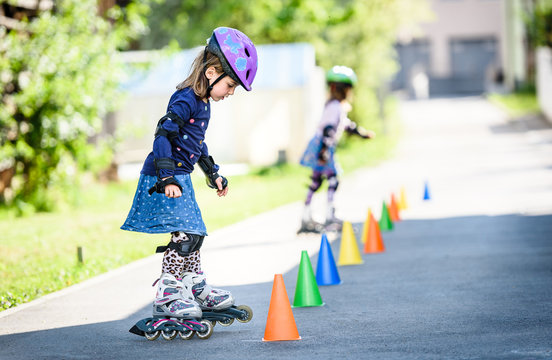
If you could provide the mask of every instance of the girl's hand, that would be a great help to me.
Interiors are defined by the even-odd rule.
[[[216,184],[218,189],[217,191],[217,195],[220,197],[225,196],[228,192],[228,185],[227,187],[223,189],[222,184],[222,177],[218,177],[215,181]]]
[[[165,186],[165,195],[170,198],[177,198],[182,196],[182,193],[179,187],[173,184],[170,184]]]
[[[365,139],[374,139],[376,137],[376,133],[373,131],[369,130],[365,132],[366,133],[361,136]]]

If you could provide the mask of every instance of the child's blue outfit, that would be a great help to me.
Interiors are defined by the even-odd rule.
[[[339,101],[334,99],[329,101],[325,106],[321,121],[318,125],[317,130],[314,136],[310,141],[300,161],[301,165],[311,168],[313,171],[328,174],[337,174],[337,165],[334,158],[336,146],[344,127],[346,127],[350,121],[345,115]],[[326,150],[326,158],[321,162],[321,151]]]
[[[144,163],[131,209],[121,229],[147,233],[169,233],[178,231],[204,236],[208,235],[199,209],[190,177],[190,173],[194,170],[194,165],[201,156],[209,156],[207,146],[204,140],[210,117],[210,102],[206,103],[196,96],[191,87],[176,91],[171,97],[167,109],[167,113],[175,114],[183,121],[181,126],[170,118],[161,123],[162,129],[172,136],[156,136],[153,145],[153,150],[147,157]],[[182,187],[182,196],[178,198],[168,198],[164,194],[155,192],[151,195],[147,192],[159,180],[173,175]],[[157,170],[153,160],[170,159],[174,161],[175,166],[174,170],[162,168]]]

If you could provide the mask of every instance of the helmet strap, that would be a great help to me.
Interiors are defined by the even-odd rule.
[[[210,97],[210,93],[216,83],[218,83],[223,78],[228,75],[224,72],[215,80],[215,81],[208,86],[207,91],[207,97]],[[204,50],[203,58],[204,70],[203,68],[204,74],[205,78],[206,77],[205,73],[207,69],[206,63],[205,65],[207,55],[208,47],[206,46]],[[207,79],[208,81],[210,80],[208,79]]]
[[[213,83],[208,86],[207,91],[207,95],[210,96],[210,93],[215,84],[224,78],[224,77],[228,75],[226,73],[222,73]]]

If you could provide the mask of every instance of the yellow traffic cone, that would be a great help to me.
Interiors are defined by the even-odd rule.
[[[340,250],[340,254],[338,262],[338,265],[353,265],[362,264],[363,262],[358,246],[351,223],[346,220],[343,225],[341,241]]]
[[[399,203],[399,210],[404,210],[408,208],[408,206],[406,198],[405,188],[403,186],[401,189]]]

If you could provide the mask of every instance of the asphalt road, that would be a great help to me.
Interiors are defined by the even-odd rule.
[[[228,327],[216,326],[213,336],[207,340],[149,341],[129,333],[128,329],[139,319],[149,316],[153,292],[150,285],[159,273],[160,257],[153,256],[28,304],[0,313],[0,359],[147,359],[162,358],[197,359],[552,359],[552,126],[532,116],[519,121],[508,120],[503,113],[480,98],[455,98],[402,103],[401,113],[405,126],[404,138],[394,158],[380,165],[344,176],[337,194],[338,215],[352,222],[358,235],[369,207],[379,217],[382,201],[404,186],[409,204],[393,231],[383,233],[386,252],[378,254],[363,255],[364,264],[338,267],[343,284],[319,287],[325,306],[309,308],[294,308],[293,312],[301,341],[263,342],[274,274],[282,272],[289,297],[293,301],[301,250],[307,250],[315,269],[321,236],[296,236],[301,210],[301,203],[291,204],[213,233],[205,242],[202,259],[210,282],[232,291],[239,303],[253,307],[254,317],[250,323],[235,323]],[[336,260],[340,250],[340,238],[330,235]],[[427,180],[432,200],[422,201],[423,187]],[[315,202],[322,215],[324,198],[320,195]]]

